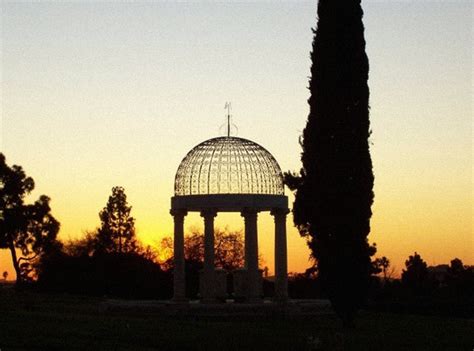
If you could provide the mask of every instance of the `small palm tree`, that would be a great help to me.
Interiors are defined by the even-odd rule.
[[[389,259],[384,256],[380,258],[378,258],[376,260],[376,264],[382,271],[383,277],[385,282],[387,279],[387,271],[390,265],[390,263]]]

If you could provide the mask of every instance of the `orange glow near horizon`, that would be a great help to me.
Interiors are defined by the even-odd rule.
[[[387,256],[398,277],[404,267],[404,261],[416,250],[429,265],[447,264],[455,257],[460,258],[464,264],[472,265],[472,235],[470,229],[469,208],[462,208],[463,199],[452,200],[446,199],[446,206],[436,206],[432,196],[414,195],[408,192],[397,201],[392,197],[377,196],[373,207],[372,230],[368,240],[377,244],[378,251],[376,256]],[[164,204],[151,204],[147,208],[147,198],[139,198],[131,191],[126,189],[129,203],[132,207],[132,214],[136,219],[137,236],[145,244],[159,249],[161,238],[172,236],[173,226],[172,217],[168,213],[166,200]],[[56,210],[53,200],[53,212],[62,224],[59,239],[64,241],[81,237],[85,231],[94,229],[100,225],[98,213],[107,200],[108,193],[102,200],[103,204],[93,211],[83,206],[76,207],[74,213]],[[302,272],[311,265],[309,258],[310,252],[306,245],[306,240],[302,238],[293,226],[291,213],[287,221],[288,245],[288,260],[289,272]],[[259,250],[263,260],[263,265],[268,267],[272,275],[274,262],[274,236],[273,218],[268,212],[259,213],[258,231],[259,239]],[[219,213],[215,222],[216,229],[227,227],[231,230],[243,230],[243,220],[238,213]],[[195,228],[203,232],[203,222],[198,213],[190,213],[185,219],[185,234]],[[10,260],[9,251],[0,250],[0,270],[9,272],[9,279],[14,279],[15,275]],[[156,216],[149,208],[157,209]],[[457,218],[453,221],[445,220],[448,218]],[[80,232],[75,231],[75,228],[81,228]],[[381,206],[385,211],[378,211]]]

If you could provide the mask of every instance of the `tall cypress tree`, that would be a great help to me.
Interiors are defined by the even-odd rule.
[[[367,239],[370,229],[371,206],[373,202],[373,174],[368,139],[370,134],[369,119],[368,59],[365,50],[364,28],[362,20],[363,12],[359,0],[319,0],[317,29],[315,31],[311,56],[312,60],[309,103],[310,111],[301,141],[302,149],[302,168],[299,175],[286,174],[286,184],[295,191],[294,220],[302,235],[307,236],[309,245],[316,260],[320,279],[328,294],[333,307],[346,326],[351,325],[356,312],[366,298],[371,268],[370,256],[376,251],[368,243]]]

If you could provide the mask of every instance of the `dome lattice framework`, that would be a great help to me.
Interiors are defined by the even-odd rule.
[[[282,172],[275,158],[264,148],[258,144],[246,139],[230,136],[208,139],[194,147],[184,158],[178,168],[175,179],[175,196],[222,194],[255,194],[284,195],[284,190]]]

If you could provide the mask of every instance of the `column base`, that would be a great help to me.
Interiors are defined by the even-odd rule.
[[[169,301],[173,304],[188,304],[189,302],[189,300],[187,298],[183,297],[174,297]]]
[[[289,298],[287,297],[274,297],[273,300],[274,303],[281,304],[287,304],[289,302]]]
[[[220,299],[209,297],[205,298],[201,298],[199,302],[202,304],[219,304],[223,302],[219,300]]]
[[[259,297],[249,297],[245,299],[244,303],[253,304],[263,304],[264,301],[263,298]]]

